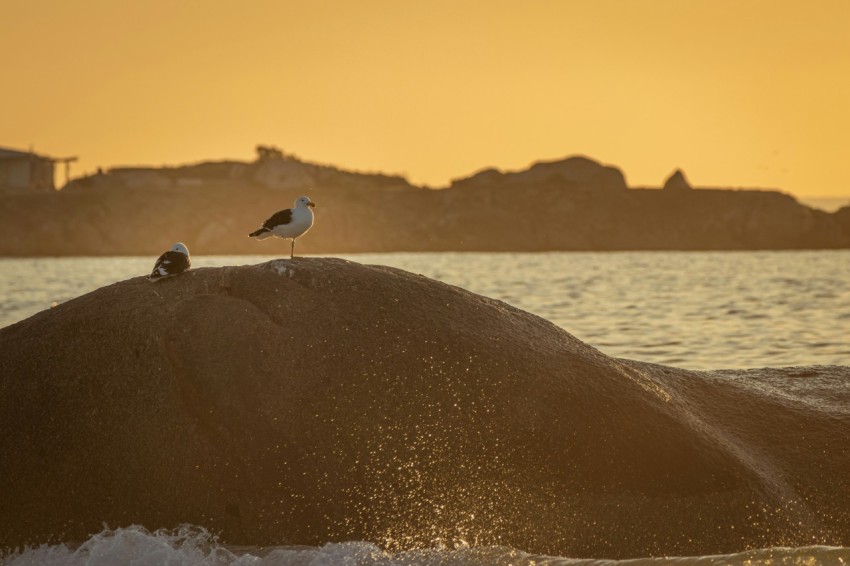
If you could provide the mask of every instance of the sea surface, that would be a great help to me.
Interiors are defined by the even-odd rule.
[[[693,369],[711,369],[821,365],[850,365],[850,250],[829,251],[705,252],[597,252],[497,253],[409,253],[363,254],[342,256],[361,263],[389,265],[431,277],[503,301],[547,319],[608,355]],[[119,257],[115,258],[68,258],[0,259],[0,328],[104,285],[150,272],[155,257]],[[193,268],[266,262],[274,256],[194,256]]]

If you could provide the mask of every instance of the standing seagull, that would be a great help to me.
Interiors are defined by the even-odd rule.
[[[294,208],[287,209],[277,212],[264,222],[261,228],[250,234],[249,237],[254,237],[260,240],[273,236],[291,239],[291,258],[294,258],[294,252],[295,240],[304,234],[313,226],[314,216],[312,209],[316,205],[306,196],[302,196],[295,201]]]
[[[166,278],[179,275],[191,267],[191,262],[188,249],[183,243],[176,243],[167,251],[158,258],[153,269],[148,279],[152,282]]]

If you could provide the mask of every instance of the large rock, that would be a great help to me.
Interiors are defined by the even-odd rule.
[[[688,181],[684,173],[681,169],[676,169],[665,181],[662,188],[664,190],[680,191],[685,190],[692,190],[693,188]]]
[[[295,259],[248,266],[196,270],[153,285],[141,277],[110,285],[0,331],[0,546],[81,539],[103,528],[139,523],[151,529],[189,522],[221,532],[222,541],[237,544],[304,544],[363,539],[397,549],[462,539],[470,543],[507,545],[532,552],[574,556],[698,555],[777,545],[850,544],[850,416],[850,369],[832,367],[705,374],[610,358],[540,318],[495,301],[406,272],[330,259]]]
[[[623,174],[617,167],[605,166],[594,160],[581,156],[573,156],[561,160],[536,162],[526,170],[504,173],[492,168],[482,170],[469,177],[452,180],[451,189],[510,187],[512,191],[518,187],[543,186],[549,189],[552,185],[573,188],[581,188],[599,190],[606,192],[622,192],[628,188]]]
[[[594,160],[581,156],[574,156],[560,160],[534,163],[527,171],[523,171],[512,174],[514,181],[519,183],[532,184],[553,180],[566,183],[571,185],[617,191],[625,191],[627,187],[624,176],[619,169],[609,166],[605,166]]]

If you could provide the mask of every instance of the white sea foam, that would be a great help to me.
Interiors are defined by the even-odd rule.
[[[162,566],[456,566],[675,566],[695,565],[706,566],[739,565],[757,566],[850,564],[850,548],[822,547],[776,548],[749,551],[736,554],[691,557],[642,558],[623,560],[581,559],[533,555],[505,547],[472,547],[462,544],[454,548],[440,546],[391,554],[368,542],[329,543],[319,547],[236,547],[220,544],[216,537],[201,527],[185,525],[177,529],[151,532],[139,526],[115,529],[105,529],[78,546],[61,545],[47,545],[10,552],[0,556],[0,563],[6,566]]]

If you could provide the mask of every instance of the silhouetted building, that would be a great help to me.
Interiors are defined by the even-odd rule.
[[[56,158],[37,154],[31,151],[22,151],[0,147],[0,188],[55,190],[54,174],[56,162],[65,163],[66,184],[69,176],[69,164],[77,159],[76,157]]]

